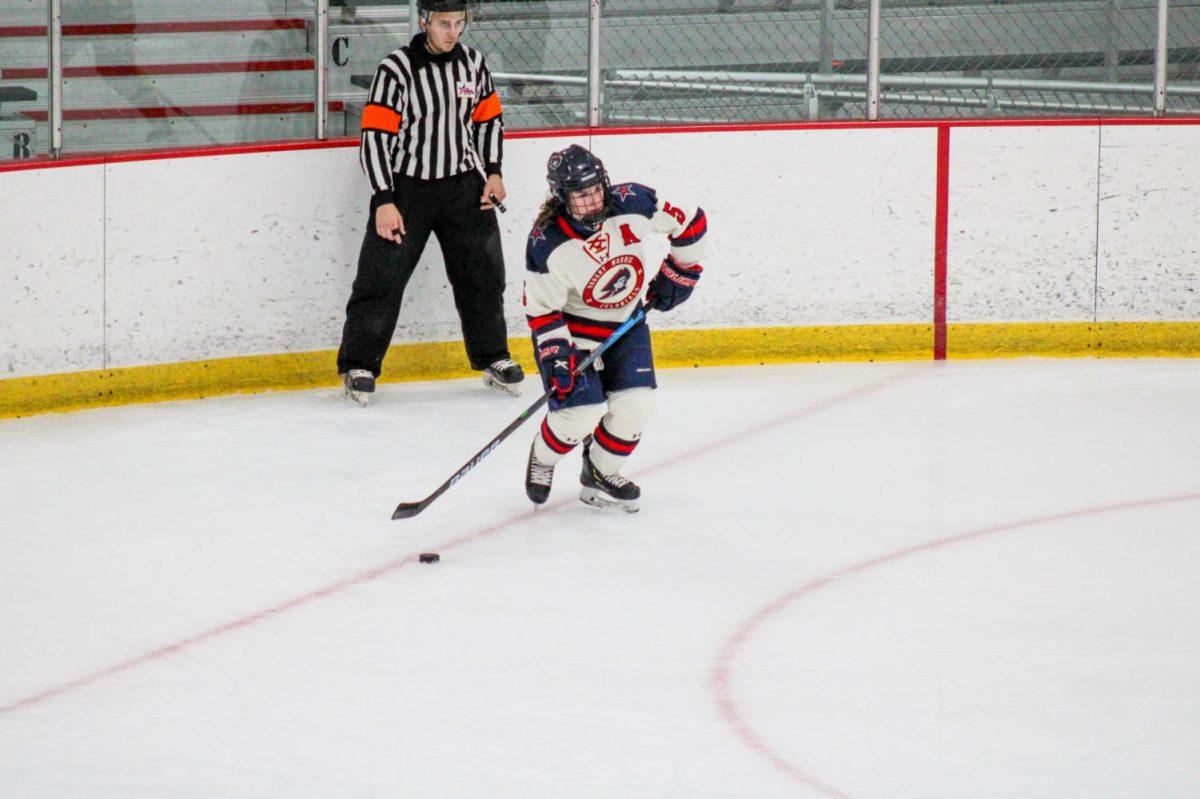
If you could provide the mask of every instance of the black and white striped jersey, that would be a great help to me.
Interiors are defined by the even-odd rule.
[[[440,179],[476,169],[477,163],[488,175],[501,173],[503,134],[502,108],[482,52],[460,44],[444,54],[428,53],[423,32],[412,39],[410,43],[390,53],[377,69],[363,113],[359,160],[375,192],[391,191],[394,173],[420,179]]]

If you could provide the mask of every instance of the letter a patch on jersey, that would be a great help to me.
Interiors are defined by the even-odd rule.
[[[640,243],[640,239],[636,237],[630,228],[631,227],[627,224],[620,224],[620,231],[622,235],[624,246],[630,246],[637,243]]]

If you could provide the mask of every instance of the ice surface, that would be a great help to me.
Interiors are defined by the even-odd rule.
[[[426,496],[534,398],[501,398],[473,381],[382,385],[371,408],[357,409],[328,389],[112,409],[0,422],[0,797],[796,797],[1197,797],[1200,782],[1200,361],[1023,361],[935,364],[834,364],[662,371],[656,412],[627,472],[644,487],[641,513],[601,512],[578,503],[578,455],[560,465],[550,503],[535,513],[523,495],[523,466],[536,418],[416,519],[389,521],[395,503]],[[436,566],[415,563],[423,551],[442,553]]]

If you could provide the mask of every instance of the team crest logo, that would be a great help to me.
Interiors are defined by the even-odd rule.
[[[475,89],[473,83],[466,81],[460,81],[456,83],[456,94],[459,99],[467,99],[474,98],[475,94]]]
[[[629,281],[632,275],[632,270],[628,269],[621,269],[618,273],[606,282],[596,293],[597,298],[602,301],[608,300],[614,296],[622,294],[628,286]]]
[[[581,295],[584,302],[591,307],[601,309],[609,309],[620,308],[634,301],[640,294],[644,281],[644,270],[641,262],[636,256],[625,254],[605,262],[590,278]]]
[[[611,236],[606,232],[601,232],[584,242],[583,246],[586,253],[598,264],[602,264],[608,259],[610,248]]]

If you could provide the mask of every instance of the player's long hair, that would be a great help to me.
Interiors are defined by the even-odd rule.
[[[552,193],[548,193],[540,208],[533,227],[540,228],[544,227],[551,222],[559,215],[565,213],[565,209],[560,201]]]

